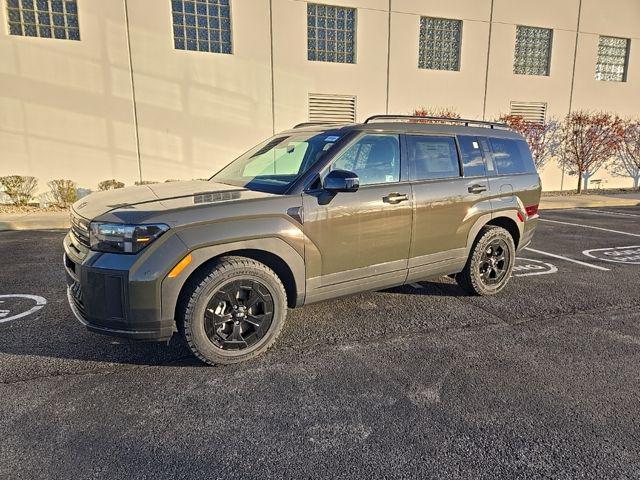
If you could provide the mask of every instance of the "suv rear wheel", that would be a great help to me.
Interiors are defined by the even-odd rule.
[[[515,246],[512,236],[506,229],[496,226],[485,226],[480,232],[474,243],[464,270],[455,276],[457,283],[466,291],[471,294],[484,296],[496,294],[504,288],[508,282],[511,275],[515,259]]]
[[[287,310],[286,293],[281,281],[275,273],[265,265],[252,259],[241,257],[222,257],[205,277],[194,283],[184,314],[184,334],[187,342],[194,355],[204,362],[212,365],[238,363],[254,357],[264,352],[275,342],[281,331],[285,321]]]

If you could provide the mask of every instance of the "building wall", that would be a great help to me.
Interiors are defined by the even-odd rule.
[[[71,178],[84,188],[95,189],[99,181],[113,177],[130,184],[139,179],[160,181],[206,177],[267,136],[308,119],[308,93],[348,94],[357,96],[357,120],[382,112],[405,114],[424,106],[455,108],[464,117],[492,119],[509,111],[511,101],[547,102],[548,116],[561,118],[571,109],[609,110],[624,115],[637,115],[640,107],[640,4],[637,0],[537,0],[327,0],[317,2],[357,8],[357,52],[355,65],[307,61],[305,0],[231,0],[233,55],[174,50],[170,0],[78,0],[81,42],[8,36],[5,0],[0,2],[0,173],[38,176],[42,193],[51,178]],[[420,16],[451,18],[463,21],[460,72],[418,69]],[[553,28],[553,46],[549,77],[513,74],[514,45],[517,25]],[[632,39],[627,82],[597,82],[594,77],[599,34]],[[575,187],[575,181],[552,162],[541,173],[545,190]],[[603,170],[594,177],[608,180],[607,186],[631,186],[631,179],[610,177]]]

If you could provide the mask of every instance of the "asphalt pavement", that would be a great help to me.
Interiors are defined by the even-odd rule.
[[[63,231],[0,232],[0,479],[73,478],[377,478],[640,478],[640,207],[603,207],[590,209],[544,211],[537,235],[528,250],[522,251],[511,283],[498,297],[467,297],[449,277],[292,309],[280,340],[267,354],[246,364],[206,368],[191,356],[182,340],[175,337],[168,345],[128,342],[89,333],[73,317],[66,302],[62,252]]]

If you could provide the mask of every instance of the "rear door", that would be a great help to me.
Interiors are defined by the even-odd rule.
[[[477,137],[409,134],[404,136],[405,149],[410,171],[410,178],[414,195],[414,222],[409,264],[409,280],[418,279],[426,272],[436,270],[439,264],[445,270],[464,264],[466,257],[467,240],[472,227],[481,216],[486,215],[490,218],[491,206],[488,199],[489,189],[483,154]]]

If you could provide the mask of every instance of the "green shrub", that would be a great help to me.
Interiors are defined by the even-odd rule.
[[[98,184],[98,188],[100,191],[104,191],[116,189],[124,188],[125,184],[122,182],[118,181],[114,179],[109,179],[111,180],[105,180],[101,182]]]
[[[77,187],[76,183],[70,180],[62,179],[57,179],[49,182],[48,185],[51,190],[51,193],[55,203],[62,207],[68,207],[78,199],[77,191]]]
[[[0,186],[2,186],[6,195],[10,198],[12,202],[18,205],[26,205],[31,198],[37,186],[37,178],[30,176],[13,175],[9,176],[0,177]]]

